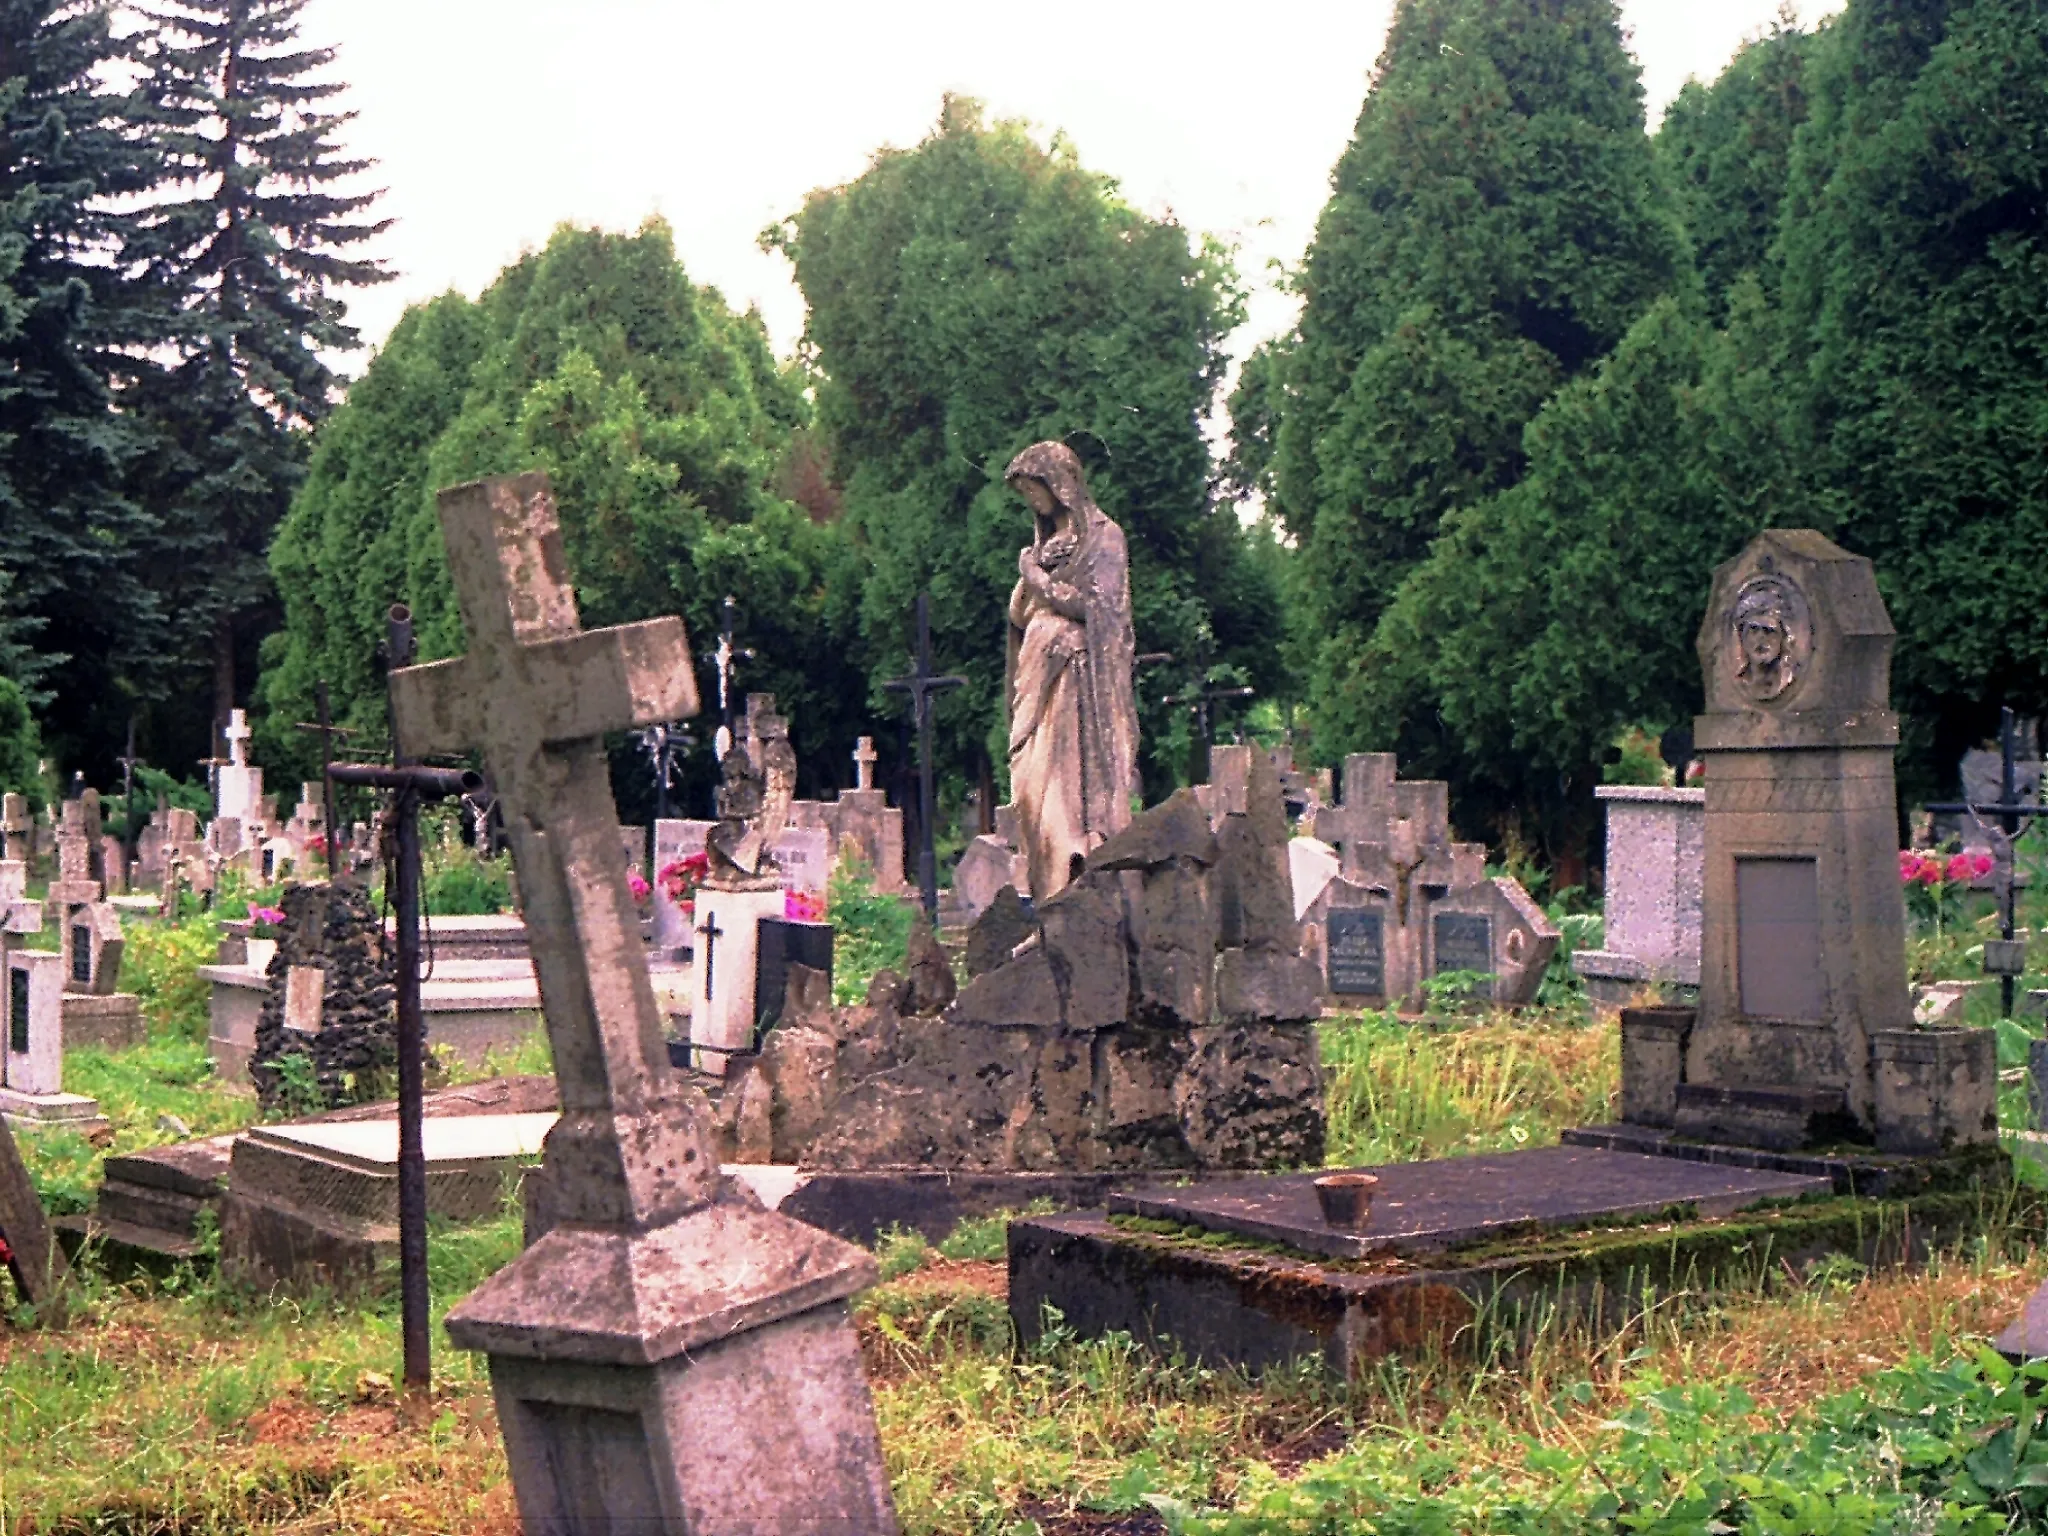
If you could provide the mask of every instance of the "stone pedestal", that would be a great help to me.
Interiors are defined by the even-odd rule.
[[[1998,1071],[1994,1032],[1980,1028],[1886,1030],[1873,1033],[1871,1045],[1876,1138],[1880,1152],[1915,1154],[1947,1153],[1972,1144],[1996,1144]]]
[[[549,1472],[515,1480],[523,1527],[534,1536],[666,1531],[775,1536],[796,1528],[880,1536],[897,1530],[847,1298],[873,1280],[873,1259],[835,1240],[748,1205],[720,1203],[645,1234],[557,1227],[450,1313],[447,1333],[458,1347],[488,1352],[496,1408],[511,1464]],[[734,1470],[759,1464],[764,1434],[774,1437],[776,1475],[736,1476]],[[790,1525],[793,1499],[784,1479],[801,1486],[802,1527]]]
[[[1629,1123],[1660,1127],[1673,1126],[1680,1083],[1684,1082],[1685,1048],[1695,1020],[1695,1010],[1688,1007],[1648,1007],[1621,1009],[1620,1022],[1622,1068],[1621,1119]]]
[[[1696,989],[1699,984],[1706,790],[1616,785],[1595,790],[1607,809],[1603,947],[1573,954],[1571,962],[1596,1004],[1619,1006],[1645,990]]]
[[[754,1049],[760,921],[784,916],[785,899],[779,879],[734,885],[700,887],[696,899],[695,967],[697,982],[691,1017],[692,1064],[699,1070],[723,1076],[732,1054]]]

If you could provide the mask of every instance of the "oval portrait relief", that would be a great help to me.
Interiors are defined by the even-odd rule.
[[[1730,615],[1737,684],[1750,699],[1763,704],[1779,699],[1798,681],[1812,653],[1812,629],[1806,601],[1798,586],[1780,574],[1759,574],[1743,584],[1736,596]]]

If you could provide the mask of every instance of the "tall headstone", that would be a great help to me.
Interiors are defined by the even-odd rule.
[[[673,1072],[623,871],[603,746],[604,732],[691,715],[697,704],[683,626],[673,617],[587,634],[580,627],[557,518],[544,475],[519,475],[442,492],[440,515],[470,653],[391,674],[393,716],[410,749],[427,755],[480,747],[503,804],[560,1091],[562,1118],[548,1137],[544,1173],[560,1223],[449,1313],[447,1329],[458,1346],[486,1352],[523,1526],[531,1533],[640,1530],[893,1532],[897,1525],[847,1299],[875,1278],[873,1258],[848,1244],[759,1207],[721,1176],[702,1095]]]
[[[840,848],[851,847],[871,869],[876,888],[887,893],[906,890],[903,861],[903,811],[888,805],[886,794],[873,785],[873,770],[877,757],[871,737],[861,737],[853,755],[856,771],[856,787],[840,792],[833,808],[832,832]]]
[[[0,940],[0,960],[5,966],[4,986],[0,986],[0,1114],[19,1127],[31,1128],[54,1125],[75,1128],[103,1123],[95,1099],[62,1091],[64,957],[58,953],[18,949]],[[28,914],[18,905],[9,915],[9,931],[28,931]],[[39,927],[39,909],[33,917]]]
[[[1698,642],[1707,707],[1696,723],[1696,750],[1706,761],[1704,908],[1699,1007],[1676,1093],[1676,1125],[1682,1134],[1768,1146],[1796,1146],[1853,1135],[1874,1136],[1882,1149],[1927,1151],[1929,1116],[1950,1122],[1931,1139],[1952,1144],[1995,1137],[1996,1059],[1988,1030],[1913,1031],[1905,966],[1905,915],[1898,869],[1893,757],[1900,730],[1888,703],[1893,632],[1868,559],[1853,556],[1814,530],[1769,530],[1717,571]]]
[[[262,770],[248,762],[247,747],[252,734],[244,710],[234,709],[222,733],[227,742],[229,754],[227,761],[219,765],[216,793],[216,816],[234,819],[247,828],[262,821],[259,808],[264,798]]]

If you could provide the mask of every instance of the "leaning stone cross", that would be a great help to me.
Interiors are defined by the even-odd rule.
[[[562,1117],[547,1140],[544,1177],[557,1225],[450,1313],[447,1332],[459,1347],[486,1351],[523,1523],[528,1532],[896,1530],[885,1470],[846,1299],[875,1279],[873,1259],[848,1243],[765,1210],[718,1171],[704,1098],[672,1070],[621,861],[603,733],[691,715],[698,704],[683,625],[674,616],[589,633],[581,630],[547,478],[529,473],[444,490],[438,502],[450,570],[470,648],[465,657],[394,671],[390,683],[395,728],[410,753],[431,757],[480,747],[502,805],[561,1095]]]

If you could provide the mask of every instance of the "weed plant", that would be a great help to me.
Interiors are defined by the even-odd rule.
[[[861,860],[842,858],[828,886],[828,910],[835,929],[833,966],[834,1002],[843,1006],[863,1002],[873,974],[886,968],[900,973],[905,966],[909,933],[916,914],[911,902],[875,891],[871,871]]]
[[[1588,1023],[1583,1015],[1532,1016],[1530,1023],[1502,1014],[1409,1020],[1389,1010],[1344,1016],[1324,1024],[1321,1035],[1328,1122],[1328,1162],[1337,1167],[1553,1144],[1564,1127],[1610,1120],[1619,1080],[1619,1038],[1613,1023]]]

